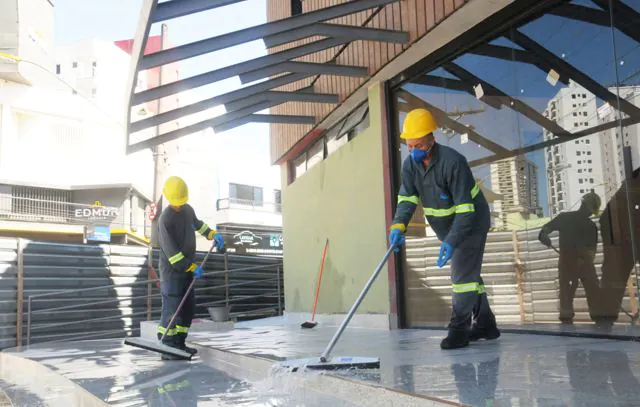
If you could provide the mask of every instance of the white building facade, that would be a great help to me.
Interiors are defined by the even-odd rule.
[[[628,147],[630,152],[631,164],[631,170],[640,167],[640,125],[634,125],[630,126],[625,126],[621,133],[619,126],[600,133],[600,139],[602,154],[605,189],[605,197],[607,202],[614,195],[623,182],[625,175],[624,147]],[[620,97],[639,107],[640,105],[640,87],[637,86],[633,87],[619,87]],[[598,109],[598,117],[599,123],[606,123],[620,119],[615,115],[615,111],[608,103]],[[615,88],[611,90],[615,93]]]
[[[499,230],[504,230],[509,229],[508,220],[508,214],[518,213],[525,219],[530,215],[542,216],[542,210],[539,204],[537,166],[523,156],[519,156],[510,158],[491,164],[491,187],[494,192],[501,195],[501,199],[497,200],[493,203],[493,210],[496,214],[494,227]]]
[[[605,196],[604,174],[602,157],[601,134],[595,134],[576,140],[545,148],[545,165],[547,173],[547,180],[550,217],[554,217],[561,212],[577,209],[583,195],[593,190],[601,197]],[[574,82],[570,82],[569,86],[561,89],[555,97],[548,102],[544,115],[570,132],[576,132],[598,125],[597,102],[593,94]],[[545,141],[554,138],[552,134],[545,130],[544,135]]]

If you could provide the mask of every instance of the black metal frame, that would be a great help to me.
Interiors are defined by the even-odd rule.
[[[127,153],[133,153],[210,127],[222,131],[251,122],[315,124],[310,117],[276,115],[272,117],[255,113],[261,109],[275,106],[277,101],[285,102],[291,100],[302,102],[340,103],[329,95],[302,95],[298,92],[276,95],[270,92],[277,87],[314,77],[310,86],[321,75],[367,77],[369,73],[366,67],[336,65],[334,58],[322,64],[298,62],[297,58],[336,47],[345,48],[351,41],[360,40],[405,44],[409,43],[409,33],[385,29],[325,23],[337,18],[372,9],[374,16],[381,8],[400,0],[355,0],[206,39],[149,54],[143,56],[151,24],[240,2],[244,0],[172,0],[161,3],[156,0],[144,0],[142,16],[134,43],[132,71],[129,79],[130,97],[127,115]],[[295,47],[135,93],[134,89],[138,72],[206,54],[256,40],[263,39],[268,48],[293,42],[311,36],[322,36],[326,38]],[[292,73],[230,92],[131,123],[132,107],[167,97],[188,90],[238,76],[243,84],[272,77],[284,73]],[[131,134],[199,112],[222,104],[237,107],[223,116],[214,118],[144,140],[131,145]]]
[[[604,10],[570,4],[565,0],[535,2],[527,11],[525,1],[517,2],[456,39],[453,43],[445,46],[395,78],[391,82],[395,91],[408,82],[466,92],[475,97],[474,84],[480,84],[484,91],[483,102],[496,109],[506,106],[520,113],[559,138],[510,151],[505,149],[491,156],[471,162],[472,167],[538,150],[550,146],[579,138],[618,126],[618,122],[607,123],[574,133],[568,131],[542,115],[522,101],[508,95],[452,62],[461,55],[472,54],[530,64],[547,73],[552,69],[560,74],[559,82],[567,84],[572,80],[579,84],[596,96],[629,116],[624,122],[628,125],[640,123],[640,108],[614,94],[584,73],[558,57],[514,27],[521,27],[547,13],[599,25],[611,26],[610,13],[615,15],[613,26],[640,43],[640,27],[633,26],[633,20],[640,21],[640,13],[617,1],[611,11],[607,0],[591,0]],[[472,136],[464,125],[456,126],[445,114],[441,119],[443,125],[459,133],[465,132]],[[524,49],[488,44],[492,40],[502,36]],[[440,66],[455,76],[458,80],[420,73],[431,72]],[[486,144],[488,139],[478,134],[473,134],[474,141],[486,148],[479,140]],[[494,21],[499,16],[513,16],[510,20]],[[439,113],[439,109],[425,102],[423,104]],[[498,28],[485,30],[486,25],[493,25]],[[448,55],[443,55],[448,50]]]

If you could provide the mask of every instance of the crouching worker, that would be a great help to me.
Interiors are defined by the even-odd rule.
[[[424,109],[415,109],[408,114],[404,120],[401,138],[406,140],[410,155],[402,164],[401,182],[397,207],[389,237],[390,243],[397,246],[403,245],[406,228],[420,200],[424,208],[424,213],[427,221],[442,243],[439,256],[436,264],[441,268],[451,260],[451,273],[453,296],[453,310],[449,326],[448,336],[441,341],[441,349],[452,349],[466,347],[470,341],[481,339],[497,339],[500,335],[495,318],[490,308],[481,275],[481,270],[485,245],[490,227],[490,213],[488,204],[475,180],[465,157],[451,148],[436,143],[433,133],[438,127],[430,112]]]
[[[193,279],[201,277],[203,270],[195,263],[196,247],[195,231],[199,233],[209,240],[214,240],[218,251],[224,247],[224,241],[221,235],[197,218],[193,208],[187,204],[188,198],[188,188],[184,180],[175,176],[167,178],[164,186],[163,193],[169,204],[162,212],[159,218],[158,227],[159,243],[161,251],[160,258],[162,305],[161,321],[157,332],[159,340],[166,333],[163,344],[180,349],[194,355],[197,351],[193,348],[186,346],[186,340],[195,310],[195,293],[192,289],[172,326],[168,326],[180,303]],[[175,358],[164,354],[162,358],[166,360]]]

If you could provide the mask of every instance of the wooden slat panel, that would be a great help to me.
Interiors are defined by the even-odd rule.
[[[451,14],[455,9],[455,0],[443,0],[444,2],[444,6],[445,16],[447,16]]]
[[[365,22],[375,10],[367,10],[356,14],[335,19],[330,23],[408,31],[411,43],[417,40],[453,11],[465,4],[465,0],[403,0],[391,5],[388,5],[366,24]],[[357,41],[348,45],[337,58],[338,63],[346,65],[367,67],[372,75],[410,45],[378,43],[369,41]],[[278,158],[304,136],[313,127],[308,125],[294,125],[270,124],[272,158]],[[352,78],[321,75],[315,82],[314,87],[315,92],[338,94],[341,101],[345,99],[367,79],[363,78]],[[312,115],[319,121],[337,106],[336,105],[308,103],[290,103],[271,108],[272,114],[305,115]],[[269,21],[278,20],[290,16],[291,5],[289,0],[267,0],[267,13]],[[341,46],[296,59],[302,61],[323,63],[333,59],[341,49]],[[303,11],[307,12],[324,8],[343,3],[350,0],[303,0]],[[321,37],[313,37],[270,49],[270,54],[317,41]],[[311,84],[315,78],[314,77],[292,84],[277,89],[293,91]]]
[[[440,22],[444,17],[444,1],[446,0],[434,0],[435,2],[435,19],[436,23]]]

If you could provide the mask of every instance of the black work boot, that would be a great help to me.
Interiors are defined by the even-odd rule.
[[[186,345],[186,336],[184,337],[180,337],[179,346],[179,348],[183,350],[193,356],[194,355],[198,352],[196,348],[190,347]]]
[[[469,341],[477,341],[482,339],[489,340],[493,340],[499,338],[501,334],[495,322],[491,324],[483,325],[475,324],[471,330],[469,337]]]
[[[466,328],[453,328],[449,327],[448,336],[442,340],[440,345],[441,349],[446,350],[462,348],[469,346],[469,334]]]

